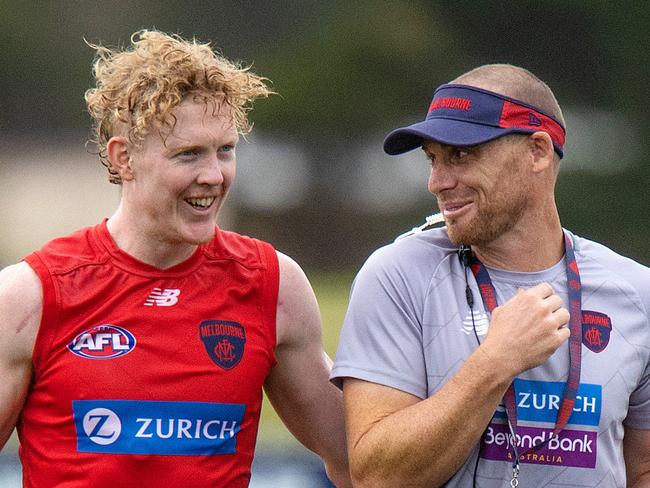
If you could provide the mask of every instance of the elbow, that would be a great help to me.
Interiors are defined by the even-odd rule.
[[[329,480],[333,483],[336,488],[351,488],[358,485],[353,485],[350,474],[349,468],[347,462],[325,462],[325,468],[326,474]]]
[[[421,486],[406,482],[404,479],[387,478],[378,473],[371,473],[359,474],[352,472],[351,476],[352,482],[352,486],[355,488],[394,488],[397,486]]]
[[[361,459],[357,456],[350,456],[350,464],[349,468],[352,484],[356,488],[380,488],[384,485],[385,481],[377,471],[371,467],[366,459]]]
[[[385,486],[384,482],[380,480],[374,479],[370,477],[364,476],[360,476],[353,474],[351,475],[352,485],[355,488],[380,488]]]
[[[406,462],[395,460],[391,461],[386,459],[381,460],[381,456],[369,456],[364,459],[356,459],[351,455],[350,462],[350,472],[353,488],[392,488],[406,486],[413,488],[428,488],[440,486],[445,483],[437,476],[426,469],[420,469]]]
[[[353,488],[393,488],[396,486],[406,486],[403,479],[395,479],[395,473],[391,476],[382,465],[372,461],[373,457],[366,459],[355,459],[351,456],[350,463],[350,474]]]
[[[423,480],[419,477],[395,476],[385,477],[377,473],[359,476],[352,473],[352,486],[355,488],[388,488],[403,487],[407,486],[411,488],[429,488],[442,486],[442,484],[428,480]]]

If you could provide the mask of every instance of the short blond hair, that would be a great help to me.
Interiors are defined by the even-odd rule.
[[[152,129],[159,129],[166,125],[173,127],[174,121],[171,111],[188,96],[207,102],[226,103],[232,110],[235,126],[240,133],[247,134],[252,127],[247,117],[254,100],[273,93],[266,84],[268,80],[249,71],[249,67],[244,67],[230,61],[212,49],[209,43],[200,43],[195,39],[188,41],[177,35],[170,35],[154,30],[140,30],[132,35],[130,49],[112,50],[99,45],[89,44],[96,52],[93,68],[96,86],[86,91],[85,98],[88,110],[94,121],[91,141],[97,145],[100,161],[108,169],[110,183],[121,184],[120,176],[107,158],[107,142],[113,136],[123,132],[130,143],[137,147]]]

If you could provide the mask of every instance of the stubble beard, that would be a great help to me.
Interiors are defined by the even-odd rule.
[[[490,244],[514,228],[524,216],[526,210],[529,204],[529,196],[532,189],[528,181],[519,177],[520,172],[517,155],[513,151],[502,168],[500,174],[495,177],[495,182],[507,182],[503,185],[497,183],[501,188],[493,186],[489,192],[490,200],[479,205],[480,201],[476,200],[477,211],[476,216],[466,223],[462,224],[455,219],[446,220],[449,238],[455,245],[482,246]]]
[[[491,204],[478,209],[477,215],[468,222],[462,224],[457,221],[461,219],[446,219],[447,231],[450,239],[455,245],[480,246],[491,243],[512,229],[523,216],[526,205],[525,199],[518,194],[515,200],[509,200],[502,196]]]

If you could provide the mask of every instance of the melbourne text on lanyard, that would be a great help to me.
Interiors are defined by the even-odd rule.
[[[581,298],[581,281],[571,239],[565,231],[564,235],[565,249],[565,261],[570,312],[569,365],[569,372],[567,381],[564,388],[563,397],[553,432],[545,441],[531,447],[522,453],[518,452],[516,436],[517,420],[516,400],[514,384],[511,384],[505,394],[504,399],[509,427],[512,440],[511,444],[513,452],[513,474],[511,482],[511,487],[516,487],[518,483],[519,467],[519,458],[528,452],[543,448],[552,438],[557,437],[566,425],[571,415],[580,381],[581,359],[582,309]],[[469,264],[477,282],[484,306],[491,313],[497,305],[495,290],[486,267],[472,254]]]

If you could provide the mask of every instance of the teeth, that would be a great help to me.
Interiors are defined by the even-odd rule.
[[[445,208],[443,213],[455,211],[463,207],[463,205],[459,205],[461,206],[450,206]]]
[[[187,198],[186,201],[191,205],[194,207],[201,208],[205,208],[209,207],[214,201],[215,199],[214,197],[210,197],[208,198]]]

